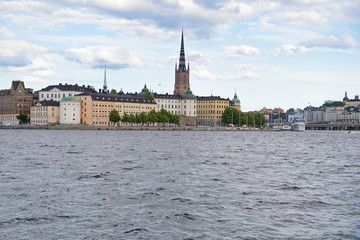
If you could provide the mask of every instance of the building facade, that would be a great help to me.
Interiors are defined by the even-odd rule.
[[[69,96],[64,98],[60,101],[60,124],[80,124],[81,122],[81,103],[79,99],[73,96]]]
[[[15,125],[19,124],[19,120],[16,117],[17,115],[22,114],[30,115],[30,107],[33,100],[32,89],[26,89],[23,81],[12,81],[11,88],[0,91],[0,122],[5,125]]]
[[[60,111],[60,103],[56,101],[51,100],[49,101],[46,100],[34,103],[33,103],[30,109],[31,125],[42,125],[57,124],[59,123]]]
[[[67,84],[68,83],[62,84],[61,83],[57,85],[51,85],[38,91],[39,99],[39,101],[48,100],[61,101],[63,98],[71,96],[76,96],[74,95],[80,94],[84,92],[96,92],[94,88],[89,86],[85,86],[85,85],[80,86],[76,84],[75,85]]]
[[[230,101],[231,100],[222,98],[219,96],[210,96],[208,97],[197,97],[197,124],[200,125],[207,125],[212,126],[221,125],[221,119],[222,115],[225,110],[226,107],[229,107],[230,103]]]
[[[89,92],[87,93],[83,93],[76,96],[81,102],[81,119],[83,124],[95,126],[111,126],[109,119],[109,115],[112,110],[115,109],[119,112],[121,118],[125,113],[130,114],[138,114],[142,112],[148,113],[152,110],[156,110],[156,101],[133,94],[109,94],[93,92]]]

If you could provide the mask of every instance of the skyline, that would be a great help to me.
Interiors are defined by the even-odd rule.
[[[70,0],[59,1],[0,1],[0,90],[9,88],[12,80],[23,80],[27,88],[38,90],[47,86],[60,83],[93,85],[96,89],[102,88],[104,77],[104,68],[106,64],[107,88],[127,92],[140,92],[145,83],[155,92],[173,94],[176,64],[179,60],[181,33],[184,29],[185,56],[186,64],[190,61],[190,88],[196,96],[218,96],[233,99],[235,88],[244,111],[259,110],[264,107],[271,108],[280,107],[286,110],[290,108],[303,108],[308,105],[319,106],[326,100],[341,100],[347,90],[349,99],[360,94],[360,53],[359,49],[360,35],[360,0],[346,1],[327,0],[259,1],[211,1],[207,0],[191,1],[166,0],[154,2],[140,0],[126,1],[94,0],[78,2]]]

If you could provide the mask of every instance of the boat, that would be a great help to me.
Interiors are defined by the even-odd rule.
[[[305,123],[303,122],[294,122],[291,127],[291,130],[294,131],[305,131]]]
[[[286,130],[291,130],[291,126],[287,125],[283,125],[282,128],[282,130],[288,131]]]

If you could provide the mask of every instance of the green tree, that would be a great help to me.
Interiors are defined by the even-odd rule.
[[[153,124],[156,122],[158,122],[157,115],[157,113],[154,109],[152,110],[148,113],[148,122],[152,123]]]
[[[109,121],[114,123],[114,126],[116,122],[117,124],[121,119],[121,118],[118,111],[115,109],[114,109],[110,112],[109,117]]]
[[[122,122],[125,123],[130,123],[130,116],[125,112],[124,111],[123,117],[121,119]]]
[[[143,125],[145,125],[143,124],[149,122],[148,121],[148,116],[145,112],[141,112],[138,117],[139,117],[140,124],[141,122],[142,124]]]
[[[152,95],[150,91],[147,91],[144,96],[144,97],[149,99],[154,100],[154,96]]]
[[[132,127],[133,123],[136,123],[136,118],[134,114],[132,112],[129,116],[129,123],[130,121]]]
[[[114,89],[113,89],[109,92],[112,94],[117,94],[117,91]]]
[[[24,124],[29,122],[30,121],[30,117],[26,114],[21,114],[21,113],[15,117],[20,121],[20,124]]]
[[[231,109],[228,107],[226,107],[222,115],[222,119],[221,117],[223,123],[227,123],[228,124],[233,123],[233,113],[232,109]]]

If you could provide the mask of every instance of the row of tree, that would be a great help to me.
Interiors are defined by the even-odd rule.
[[[136,124],[150,124],[161,123],[165,125],[165,123],[169,123],[173,124],[178,125],[180,124],[180,120],[178,115],[176,115],[172,114],[164,109],[161,109],[158,113],[154,110],[152,110],[148,113],[142,112],[138,114],[139,113],[133,114],[134,113],[128,114],[124,112],[124,116],[120,117],[119,112],[115,109],[114,109],[110,112],[109,117],[109,121],[115,124],[119,122],[125,123]]]
[[[237,109],[234,109],[227,107],[222,115],[222,122],[229,124],[233,124],[235,125],[242,126],[247,125],[245,126],[261,127],[265,127],[266,120],[263,114],[260,113],[242,112]]]

